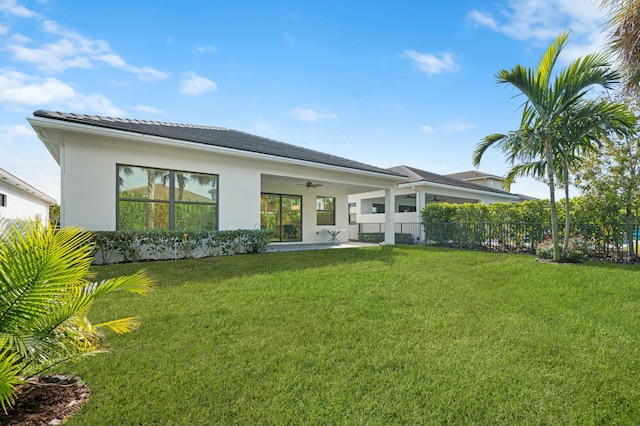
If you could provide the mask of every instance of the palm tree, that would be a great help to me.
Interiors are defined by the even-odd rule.
[[[145,294],[151,289],[152,280],[143,272],[97,282],[88,281],[93,249],[91,234],[75,227],[64,227],[57,231],[46,227],[37,221],[19,221],[13,224],[3,223],[0,229],[0,405],[5,410],[15,401],[15,385],[27,378],[61,362],[104,350],[100,329],[107,327],[118,333],[130,332],[140,323],[137,317],[119,319],[99,324],[91,324],[86,315],[95,299],[120,289]]]
[[[602,0],[601,7],[608,12],[608,16],[607,29],[609,33],[609,40],[611,48],[619,54],[622,62],[625,75],[625,86],[628,91],[638,94],[640,90],[640,24],[640,0]]]
[[[535,70],[518,65],[510,70],[502,70],[496,75],[498,83],[512,85],[526,97],[519,129],[505,134],[495,134],[485,137],[478,145],[473,155],[473,164],[478,166],[485,151],[492,146],[496,146],[504,152],[513,168],[511,173],[532,175],[540,178],[543,174],[549,187],[552,239],[554,250],[553,261],[559,261],[561,257],[558,232],[558,220],[555,193],[557,171],[562,168],[556,166],[563,152],[570,153],[569,134],[574,128],[570,120],[582,117],[583,109],[587,110],[593,106],[585,98],[590,89],[597,85],[610,90],[619,80],[619,74],[611,69],[607,56],[603,54],[593,54],[577,59],[556,74],[552,80],[553,70],[562,49],[568,37],[568,33],[561,33],[545,52]],[[578,139],[582,144],[603,122],[585,120],[579,122],[585,127],[581,132],[587,136]]]

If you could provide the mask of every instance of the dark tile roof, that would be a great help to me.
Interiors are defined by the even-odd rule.
[[[461,172],[449,174],[444,175],[446,176],[463,180],[477,178],[492,178],[500,180],[505,180],[502,177],[487,173],[475,170]]]
[[[505,191],[465,181],[445,175],[438,174],[406,166],[398,166],[390,168],[390,170],[406,175],[413,181],[425,181],[440,184],[454,186],[464,188],[477,190],[516,197],[516,195]]]
[[[53,111],[39,110],[33,113],[35,117],[45,118],[104,128],[191,142],[243,151],[268,155],[276,157],[307,161],[314,163],[328,165],[404,178],[406,177],[400,173],[358,162],[332,155],[235,130],[219,127],[184,124],[80,114]]]

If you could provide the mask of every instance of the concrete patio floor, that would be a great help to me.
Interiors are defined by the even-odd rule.
[[[270,244],[267,248],[266,253],[292,251],[313,250],[334,249],[378,246],[378,244],[349,241],[351,242],[333,243],[307,244]]]

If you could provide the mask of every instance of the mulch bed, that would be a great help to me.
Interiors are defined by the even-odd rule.
[[[5,413],[0,407],[0,425],[7,426],[26,426],[59,425],[78,410],[89,398],[89,389],[79,377],[75,376],[51,375],[43,375],[32,378],[26,383],[20,384],[17,388],[17,397],[14,406]]]

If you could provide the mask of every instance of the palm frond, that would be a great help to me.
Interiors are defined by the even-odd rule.
[[[494,134],[486,137],[477,145],[472,157],[472,162],[475,167],[478,167],[480,163],[483,156],[487,149],[495,145],[500,145],[501,142],[507,138],[507,135],[501,134]]]
[[[118,334],[123,334],[128,333],[138,328],[141,322],[139,317],[130,317],[101,323],[99,324],[95,324],[95,327],[100,328],[108,328],[117,333]]]
[[[10,406],[12,406],[15,401],[15,387],[23,381],[19,377],[21,371],[20,366],[20,360],[19,356],[13,353],[8,349],[4,349],[0,354],[0,405],[5,413]]]
[[[540,87],[547,87],[555,65],[562,49],[568,39],[569,33],[567,32],[563,32],[555,39],[543,55],[536,69],[535,79]]]

